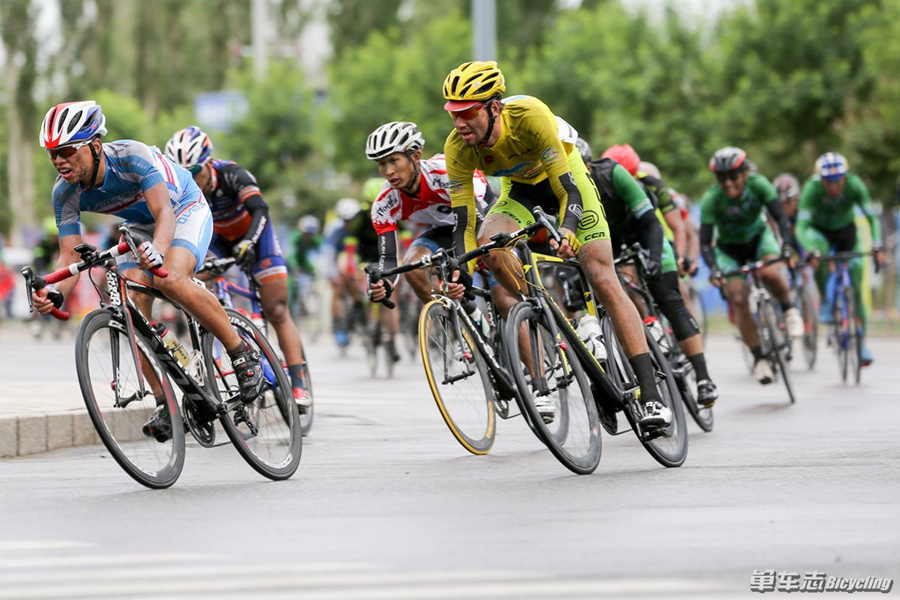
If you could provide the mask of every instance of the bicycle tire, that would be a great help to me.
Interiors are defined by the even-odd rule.
[[[689,292],[689,297],[693,306],[696,309],[692,313],[696,320],[702,336],[702,340],[706,342],[708,330],[708,323],[705,305],[702,296],[693,284],[689,282],[688,286]]]
[[[115,407],[117,390],[126,398],[139,392],[137,374],[125,326],[110,310],[98,309],[87,315],[80,325],[76,337],[76,371],[88,414],[103,444],[123,470],[139,483],[151,489],[163,489],[173,485],[182,472],[185,453],[185,434],[180,410],[171,385],[159,360],[144,337],[136,332],[135,346],[153,370],[161,384],[173,427],[170,439],[162,443],[143,435],[141,429],[157,406],[152,393],[142,398],[137,397],[123,406]],[[119,356],[118,369],[113,368],[113,355]],[[145,375],[141,374],[147,392],[150,388]],[[102,338],[104,329],[108,332],[108,338]],[[104,359],[104,349],[109,359],[108,364]]]
[[[765,329],[768,343],[764,351],[766,357],[772,365],[776,378],[780,375],[787,391],[790,402],[793,405],[796,401],[787,364],[782,347],[788,344],[785,334],[781,333],[772,301],[767,299],[762,301],[759,313],[760,327]]]
[[[809,370],[813,370],[817,358],[818,336],[818,311],[814,299],[811,285],[804,285],[800,290],[802,315],[804,323],[803,348],[804,357]]]
[[[853,374],[855,384],[859,386],[861,379],[861,373],[862,365],[860,336],[861,326],[855,305],[855,299],[852,295],[852,289],[849,294],[844,293],[847,297],[847,312],[848,360],[850,369]]]
[[[712,432],[714,424],[714,418],[713,407],[703,407],[698,403],[695,391],[697,387],[697,378],[693,366],[684,356],[679,347],[679,352],[670,353],[670,368],[678,367],[681,374],[675,376],[676,383],[686,408],[694,421],[704,432]]]
[[[262,475],[274,481],[290,478],[298,468],[302,450],[302,436],[299,417],[290,382],[281,362],[268,340],[253,326],[251,321],[239,312],[231,309],[224,310],[240,338],[261,354],[260,361],[267,383],[264,393],[254,402],[220,415],[220,421],[232,444],[249,465]],[[209,386],[221,403],[237,394],[237,385],[230,359],[221,344],[209,331],[202,334],[201,344],[207,371],[207,381],[216,384]],[[241,407],[250,422],[240,422]]]
[[[543,372],[552,374],[547,377],[547,386],[552,394],[555,390],[556,418],[550,423],[545,423],[535,403],[531,384],[522,368],[513,368],[523,411],[527,411],[538,435],[552,453],[565,467],[577,474],[589,474],[595,471],[600,461],[602,449],[599,418],[588,378],[572,344],[582,342],[571,338],[572,333],[568,328],[562,331],[568,342],[564,348],[566,360],[561,361],[553,329],[546,321],[547,317],[529,302],[520,302],[510,312],[507,319],[507,349],[510,360],[517,366],[521,364],[519,331],[524,327],[529,341],[532,364],[543,364]],[[571,370],[567,383],[560,379],[567,365]]]
[[[433,300],[424,307],[420,315],[418,330],[420,351],[427,381],[442,417],[455,439],[469,452],[476,455],[486,455],[493,446],[496,430],[496,420],[493,401],[494,393],[487,364],[479,349],[473,342],[473,333],[460,321],[460,326],[464,340],[460,340],[452,321],[450,310],[441,301]],[[461,347],[466,347],[471,357],[466,357]]]
[[[306,366],[304,370],[304,381],[306,389],[309,394],[311,403],[299,416],[300,422],[300,427],[302,436],[307,436],[311,429],[314,420],[315,412],[315,404],[313,386],[311,375],[311,371],[307,359],[304,345],[301,349],[301,354],[303,362]]]

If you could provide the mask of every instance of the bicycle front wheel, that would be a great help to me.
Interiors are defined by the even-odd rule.
[[[475,335],[460,320],[459,325],[462,336],[458,334],[450,310],[439,301],[433,300],[423,308],[419,321],[419,345],[426,376],[434,398],[444,420],[453,435],[465,449],[474,454],[481,455],[488,453],[493,445],[496,425],[493,401],[494,393],[486,361],[473,340]]]
[[[696,393],[697,385],[696,373],[692,365],[679,349],[671,354],[670,366],[673,370],[677,386],[683,401],[693,419],[704,432],[712,432],[714,421],[713,408],[701,406],[697,401]]]
[[[661,402],[671,410],[673,416],[671,424],[654,437],[641,437],[640,441],[655,460],[666,467],[679,467],[686,458],[688,441],[687,436],[687,430],[680,392],[665,356],[657,344],[649,330],[645,327],[645,335],[656,375],[656,386]]]
[[[144,337],[137,333],[134,340],[127,335],[125,324],[109,310],[101,309],[88,314],[79,328],[76,339],[76,371],[87,410],[101,440],[118,464],[133,478],[141,484],[154,489],[166,488],[174,484],[182,471],[185,453],[185,436],[182,418],[173,390],[157,357]],[[142,431],[144,425],[154,413],[157,403],[152,387],[156,387],[172,425],[169,439],[147,437]],[[133,347],[142,365],[135,363]]]
[[[522,410],[527,412],[537,434],[557,459],[570,470],[579,474],[590,474],[597,468],[601,457],[601,442],[599,428],[599,418],[588,378],[571,344],[583,342],[569,339],[567,344],[558,344],[545,315],[530,303],[520,302],[510,311],[507,322],[508,356],[520,395]],[[553,407],[553,416],[549,417],[545,407],[550,402]]]
[[[229,438],[243,458],[260,474],[274,480],[288,479],[298,468],[301,456],[302,436],[299,417],[290,382],[272,346],[247,317],[232,309],[224,309],[232,326],[241,339],[260,354],[260,364],[267,382],[263,393],[253,403],[243,404],[221,416],[220,420]],[[220,342],[210,332],[204,332],[201,342],[207,371],[207,379],[213,392],[220,402],[230,402],[239,392],[239,387],[230,358]]]
[[[817,358],[818,310],[816,306],[813,285],[810,284],[802,286],[800,291],[801,299],[801,307],[804,324],[803,347],[804,356],[809,370],[813,370]]]
[[[846,299],[847,307],[847,320],[845,325],[847,344],[847,355],[848,369],[853,375],[855,384],[859,385],[861,378],[861,369],[862,365],[861,354],[861,324],[856,309],[854,299],[851,292]]]
[[[789,343],[786,333],[779,327],[771,300],[763,300],[760,305],[759,316],[760,321],[759,325],[767,341],[765,348],[766,355],[776,373],[776,377],[780,374],[792,405],[796,401],[791,381],[786,358]]]

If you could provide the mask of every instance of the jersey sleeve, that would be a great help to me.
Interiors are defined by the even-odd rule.
[[[225,178],[227,187],[232,190],[240,201],[245,203],[248,198],[254,195],[259,195],[261,198],[261,192],[256,179],[247,169],[237,164],[233,163],[228,165],[221,170],[222,176]]]
[[[880,223],[877,216],[872,210],[872,203],[870,194],[862,179],[852,174],[848,179],[847,184],[851,186],[856,198],[856,202],[863,214],[869,222],[873,244],[881,244],[881,232]]]
[[[613,168],[612,179],[614,188],[618,196],[623,200],[634,217],[638,220],[645,213],[653,209],[653,205],[647,195],[636,180],[631,176],[625,168],[616,163]]]
[[[398,225],[397,218],[402,200],[398,191],[394,190],[386,181],[373,203],[371,209],[372,224],[377,234],[382,235],[398,229]]]
[[[72,235],[80,235],[80,191],[74,186],[68,186],[60,178],[54,188],[52,195],[53,207],[60,238]]]
[[[124,169],[128,177],[139,184],[141,189],[145,193],[158,184],[165,184],[176,179],[174,172],[165,172],[170,169],[166,161],[158,159],[151,148],[142,143],[132,141],[127,144],[126,157]]]
[[[703,196],[700,201],[701,211],[701,225],[715,225],[717,220],[716,207],[716,194],[714,188],[710,188]]]
[[[452,209],[456,218],[453,235],[454,249],[458,255],[474,248],[477,244],[477,211],[475,207],[475,194],[473,177],[477,166],[468,157],[462,142],[454,130],[448,137],[445,143],[444,154],[447,167],[448,184]]]
[[[812,221],[812,215],[819,198],[816,188],[817,186],[815,180],[811,179],[804,183],[802,189],[797,212],[796,237],[800,244],[806,248],[811,248],[813,241],[810,237],[810,228]]]

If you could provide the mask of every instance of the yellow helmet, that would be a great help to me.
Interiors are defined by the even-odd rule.
[[[444,105],[445,110],[459,111],[480,102],[488,100],[494,96],[502,94],[506,91],[505,80],[495,61],[470,61],[462,64],[451,72],[444,81],[443,88],[443,97],[449,101]]]

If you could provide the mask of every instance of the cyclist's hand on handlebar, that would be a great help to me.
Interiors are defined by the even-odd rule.
[[[148,270],[152,268],[160,268],[163,263],[163,256],[153,245],[150,241],[144,241],[138,248],[138,254],[139,268],[143,270]]]
[[[456,268],[451,275],[451,281],[446,282],[447,292],[448,297],[455,300],[462,298],[466,290],[466,285],[463,283],[464,279],[460,270]]]
[[[662,269],[661,258],[650,254],[645,261],[647,278],[652,281],[658,280],[662,273]]]
[[[63,300],[62,294],[52,285],[48,285],[41,289],[32,293],[32,298],[35,310],[42,315],[48,315],[53,309],[61,307]]]
[[[236,263],[243,269],[248,269],[252,268],[256,261],[256,254],[253,242],[249,240],[243,240],[234,247],[233,253]]]
[[[724,286],[725,280],[723,272],[719,268],[715,268],[711,271],[710,278],[710,283],[716,287],[720,288]]]
[[[389,280],[381,279],[376,282],[370,283],[368,291],[368,295],[373,302],[380,302],[384,300],[389,299],[393,291],[393,287]]]
[[[880,267],[884,265],[886,260],[886,253],[883,245],[876,245],[871,249],[873,250],[875,263]]]
[[[561,243],[557,243],[552,237],[549,241],[550,246],[555,249],[558,257],[565,259],[574,258],[580,249],[581,245],[573,232],[565,228],[560,228],[559,232],[563,239]]]

